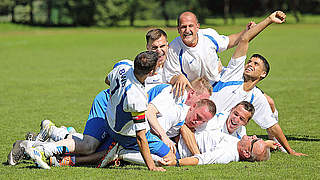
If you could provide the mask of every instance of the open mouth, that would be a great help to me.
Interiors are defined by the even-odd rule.
[[[190,33],[186,33],[182,35],[185,37],[188,37],[193,35],[193,33],[191,32]]]
[[[246,72],[250,72],[254,71],[253,67],[248,67],[247,69],[246,67]]]

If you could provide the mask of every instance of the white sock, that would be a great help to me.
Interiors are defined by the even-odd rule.
[[[44,144],[43,144],[38,148],[41,148],[42,147],[45,155],[47,158],[52,156],[56,154],[62,154],[70,151],[68,149],[66,146],[56,146],[55,142],[49,142]]]
[[[65,139],[66,135],[69,134],[69,133],[66,127],[63,126],[59,128],[55,126],[54,126],[50,129],[52,130],[51,137],[50,137],[53,141],[57,142],[55,141],[61,141],[59,140]]]
[[[278,146],[281,151],[285,153],[287,153],[287,152],[279,142],[274,136],[273,139],[277,144],[278,142],[279,146]]]

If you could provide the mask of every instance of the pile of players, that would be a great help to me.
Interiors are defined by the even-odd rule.
[[[160,29],[152,29],[146,34],[147,46],[147,51],[139,53],[134,60],[123,60],[118,62],[108,74],[105,81],[109,88],[100,92],[94,99],[83,134],[77,133],[72,128],[58,127],[49,120],[42,120],[39,134],[28,133],[28,140],[20,140],[16,142],[8,156],[8,163],[15,166],[21,159],[29,157],[41,168],[48,169],[52,166],[62,166],[93,165],[104,167],[126,162],[146,165],[151,171],[166,171],[162,166],[173,166],[227,163],[234,161],[264,161],[270,159],[270,149],[279,149],[290,154],[298,156],[305,154],[295,152],[290,146],[278,122],[278,114],[272,99],[255,86],[268,75],[270,66],[267,60],[261,55],[254,53],[245,64],[249,42],[272,23],[282,24],[287,16],[282,11],[276,11],[259,23],[250,22],[243,31],[228,36],[220,35],[213,29],[201,29],[196,16],[191,12],[183,12],[178,18],[178,31],[180,36],[176,38],[168,45],[166,33]],[[267,130],[270,140],[265,141],[255,136],[247,136],[245,127],[251,118],[263,129]],[[227,67],[223,67],[217,53],[223,51],[235,47],[232,57]]]

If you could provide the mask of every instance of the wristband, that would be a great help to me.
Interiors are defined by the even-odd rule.
[[[180,164],[179,159],[176,159],[176,167],[180,167]]]

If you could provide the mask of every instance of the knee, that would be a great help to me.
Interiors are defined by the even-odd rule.
[[[90,139],[83,137],[85,138],[81,141],[78,141],[78,145],[76,141],[76,151],[80,154],[87,155],[91,154],[95,152],[100,143],[99,141],[95,139],[96,140],[91,139],[90,137]]]

